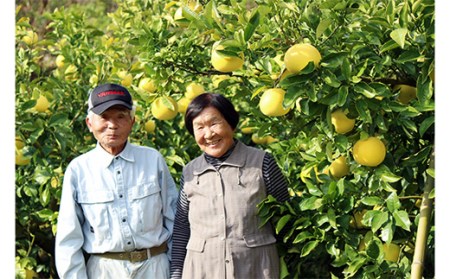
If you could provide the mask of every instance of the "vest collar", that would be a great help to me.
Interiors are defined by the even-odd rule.
[[[233,151],[229,157],[223,162],[221,166],[228,166],[235,167],[239,168],[244,166],[246,159],[246,153],[244,152],[245,146],[242,142],[238,141],[237,141],[236,145]],[[195,175],[199,175],[207,171],[208,170],[215,170],[215,168],[207,162],[205,158],[205,154],[202,154],[199,158],[198,162],[196,162],[196,166],[194,167],[193,174]]]

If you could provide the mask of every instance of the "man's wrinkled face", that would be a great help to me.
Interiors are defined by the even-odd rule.
[[[91,117],[86,118],[86,122],[90,130],[101,146],[108,152],[114,155],[116,155],[122,151],[130,133],[135,120],[131,117],[130,110],[122,106],[113,106],[100,115],[92,114]]]

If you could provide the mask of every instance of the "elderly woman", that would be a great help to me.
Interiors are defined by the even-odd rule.
[[[171,274],[171,278],[212,278],[216,279],[225,278],[279,278],[279,259],[276,247],[276,240],[272,226],[268,223],[261,227],[261,220],[257,213],[257,205],[270,194],[280,201],[284,201],[289,198],[286,181],[274,159],[269,153],[246,145],[233,137],[239,120],[239,115],[229,100],[220,94],[204,93],[192,100],[187,109],[185,119],[186,128],[204,153],[187,164],[183,170],[174,226]]]

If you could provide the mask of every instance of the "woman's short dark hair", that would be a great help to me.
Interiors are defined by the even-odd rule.
[[[193,126],[193,121],[204,109],[208,107],[212,107],[218,110],[223,116],[233,130],[237,127],[239,120],[239,114],[235,109],[232,103],[227,98],[220,94],[208,92],[199,95],[192,100],[189,104],[186,110],[185,119],[185,125],[188,131],[192,135],[194,135]]]

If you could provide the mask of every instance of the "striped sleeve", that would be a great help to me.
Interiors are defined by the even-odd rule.
[[[269,194],[276,198],[278,202],[283,202],[289,199],[290,197],[287,186],[287,182],[279,167],[276,162],[274,158],[271,154],[266,152],[264,157],[262,169],[264,181],[266,185],[267,192],[268,196]]]
[[[186,248],[188,241],[190,237],[190,226],[188,218],[189,207],[189,203],[187,199],[186,195],[184,191],[184,178],[182,174],[180,181],[180,188],[179,197],[177,203],[177,209],[175,217],[173,233],[172,238],[173,241],[172,246],[172,258],[170,271],[171,279],[178,279],[182,277],[182,273],[183,269],[184,261],[186,254]]]

